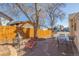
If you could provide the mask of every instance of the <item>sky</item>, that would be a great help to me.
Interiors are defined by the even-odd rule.
[[[69,22],[69,17],[68,19],[69,14],[76,13],[74,12],[79,12],[79,3],[66,3],[64,7],[62,7],[62,11],[63,10],[65,14],[65,17],[61,22],[58,18],[57,24],[59,25],[63,25],[64,27],[68,27],[69,25],[68,20]],[[20,13],[21,17],[12,17],[18,21],[22,20],[23,21],[29,20],[25,17],[24,13],[23,15],[21,11],[21,15]],[[7,5],[3,6],[0,6],[0,11],[2,11],[6,13],[10,12],[6,9],[9,8],[5,6]],[[49,18],[46,18],[46,22],[45,25],[48,26],[50,25],[48,19]],[[10,15],[9,14],[9,16],[10,16]]]
[[[67,4],[66,4],[64,8],[63,9],[63,10],[65,14],[65,19],[64,17],[63,21],[60,21],[60,19],[57,23],[57,24],[62,25],[65,27],[68,27],[69,25],[68,20],[69,22],[69,18],[68,17],[70,16],[68,15],[76,12],[79,12],[79,3],[69,3]]]

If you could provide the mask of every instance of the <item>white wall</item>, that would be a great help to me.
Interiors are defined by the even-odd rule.
[[[1,24],[2,26],[6,26],[7,24],[8,22],[9,24],[9,20],[7,20],[4,18],[0,18]]]

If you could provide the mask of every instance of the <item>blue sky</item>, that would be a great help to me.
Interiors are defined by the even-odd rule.
[[[69,14],[77,12],[79,12],[79,3],[68,3],[70,4],[66,4],[66,5],[63,9],[63,10],[65,13],[66,14],[64,19],[62,20],[64,21],[58,21],[57,24],[64,25],[66,27],[68,27],[69,23],[68,24],[69,19],[69,17],[68,19]]]
[[[77,12],[79,12],[79,4],[77,3],[67,3],[65,7],[62,8],[65,14],[65,18],[61,21],[59,20],[58,19],[57,24],[62,25],[66,27],[68,27],[69,22],[68,24],[69,19],[68,18],[69,14]],[[25,17],[24,13],[23,15],[21,11],[21,17],[12,17],[15,19],[20,21],[20,20],[24,21],[29,20]],[[0,6],[0,11],[2,11],[6,13],[9,11],[7,9],[9,8],[5,6],[3,7],[4,6]],[[45,25],[48,26],[49,26],[49,22],[47,17],[46,20],[46,21]]]

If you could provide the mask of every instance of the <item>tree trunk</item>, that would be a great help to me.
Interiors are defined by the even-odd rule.
[[[35,7],[36,17],[36,22],[34,28],[34,39],[37,40],[37,35],[38,25],[38,21],[39,19],[37,7],[37,3],[35,3]]]

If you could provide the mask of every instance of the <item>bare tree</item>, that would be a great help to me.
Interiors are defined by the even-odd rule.
[[[38,37],[37,36],[37,31],[39,24],[39,12],[42,10],[38,10],[38,8],[37,3],[33,4],[30,9],[30,6],[28,9],[30,10],[32,8],[31,12],[32,10],[33,12],[32,13],[30,12],[31,17],[30,15],[29,17],[29,13],[26,7],[28,6],[25,4],[16,4],[18,8],[19,6],[19,8],[26,16],[32,23],[32,20],[35,24],[34,25],[34,38]],[[31,16],[31,14],[32,14],[32,15]]]
[[[51,22],[50,22],[52,29],[53,29],[56,22],[57,22],[57,18],[61,18],[59,19],[63,18],[64,14],[64,13],[61,9],[62,5],[63,6],[65,5],[61,3],[57,3],[45,4],[39,4],[35,3],[35,4],[30,5],[32,6],[27,6],[27,4],[15,4],[22,10],[20,11],[24,11],[23,12],[30,21],[32,21],[37,25],[34,25],[35,32],[34,33],[38,32],[37,31],[38,25],[41,26],[47,27],[45,26],[42,24],[41,25],[42,21],[41,21],[39,25],[39,21],[41,17],[42,19],[48,17],[50,18]],[[31,12],[28,12],[28,8],[30,11]],[[37,34],[33,35],[36,36],[36,35]],[[30,14],[30,15],[29,16],[29,14]],[[48,16],[47,17],[47,15],[48,15]]]
[[[46,11],[50,18],[51,22],[51,27],[53,28],[56,22],[57,18],[63,19],[61,18],[63,18],[65,14],[64,13],[62,9],[61,11],[61,7],[65,5],[66,4],[58,3],[53,4],[55,3],[51,4],[48,4],[47,9],[46,7]]]
[[[20,13],[24,14],[28,20],[35,23],[34,28],[35,29],[34,32],[35,33],[34,37],[36,37],[37,33],[36,35],[37,31],[37,29],[40,25],[41,26],[48,28],[49,27],[45,26],[41,19],[43,19],[49,17],[50,19],[48,20],[52,21],[50,23],[52,28],[52,30],[54,26],[57,21],[57,18],[62,18],[64,16],[64,12],[62,11],[61,7],[65,5],[64,4],[58,3],[44,4],[36,4],[38,3],[32,4],[33,3],[29,4],[25,4],[19,3],[21,4],[18,3],[14,4],[5,4],[5,6],[8,6],[8,10],[11,10],[7,12],[9,13],[6,15],[11,15],[16,17],[17,16],[18,17],[22,15]],[[4,5],[3,3],[2,5]]]
[[[22,4],[20,4],[16,3],[15,5],[22,11],[27,18],[31,21],[31,19],[28,14],[27,11],[25,11]]]

